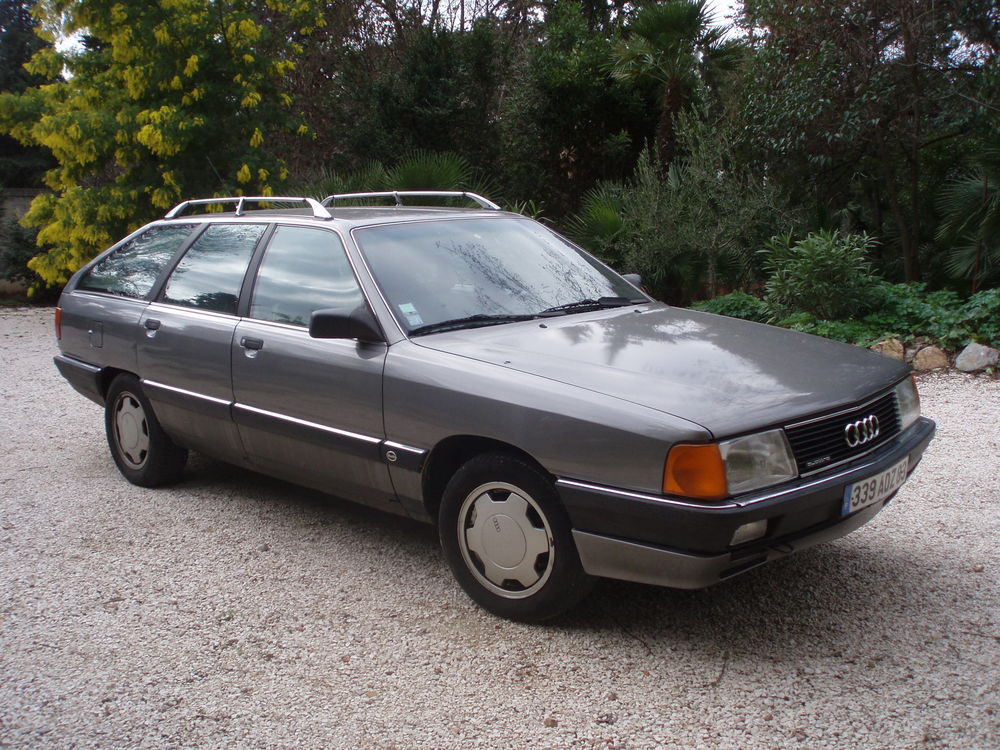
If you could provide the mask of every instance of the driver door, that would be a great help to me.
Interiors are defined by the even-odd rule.
[[[364,299],[338,234],[326,229],[297,226],[277,226],[259,266],[248,311],[237,327],[232,345],[234,405],[233,415],[250,462],[262,471],[345,498],[400,512],[380,449],[384,438],[382,411],[382,373],[387,350],[386,344],[310,338],[308,328],[311,313],[317,309],[362,304]]]

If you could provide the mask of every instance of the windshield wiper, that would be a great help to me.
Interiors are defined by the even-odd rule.
[[[607,296],[596,299],[586,299],[548,308],[540,312],[538,316],[551,316],[574,312],[629,306],[635,304],[640,304],[646,300]]]
[[[420,326],[409,331],[411,336],[420,335],[430,333],[492,325],[529,320],[537,316],[529,314],[476,314],[474,315],[446,320]]]

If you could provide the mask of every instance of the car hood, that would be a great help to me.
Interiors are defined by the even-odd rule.
[[[505,367],[632,402],[697,423],[719,438],[782,424],[857,402],[899,381],[908,371],[907,365],[864,349],[784,329],[655,303],[638,306],[424,336],[412,340],[420,346]]]

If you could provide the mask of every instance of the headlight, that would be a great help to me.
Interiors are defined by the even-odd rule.
[[[777,429],[766,432],[733,439],[714,444],[697,445],[681,444],[675,445],[668,454],[664,472],[663,492],[706,500],[713,500],[794,479],[798,474],[795,462],[783,431]]]
[[[794,478],[798,475],[796,464],[782,429],[777,429],[726,441],[719,443],[720,452],[725,464],[729,493],[736,494],[771,485]]]
[[[917,421],[920,415],[920,404],[919,395],[913,377],[911,376],[896,386],[895,390],[900,420],[900,431],[904,430]]]

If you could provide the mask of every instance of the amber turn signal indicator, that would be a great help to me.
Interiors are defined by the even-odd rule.
[[[61,340],[61,333],[62,311],[60,307],[55,307],[55,319],[54,321],[55,333],[57,340]]]
[[[669,451],[664,470],[663,489],[665,493],[706,500],[718,500],[727,496],[728,492],[725,469],[717,444],[677,444]]]

